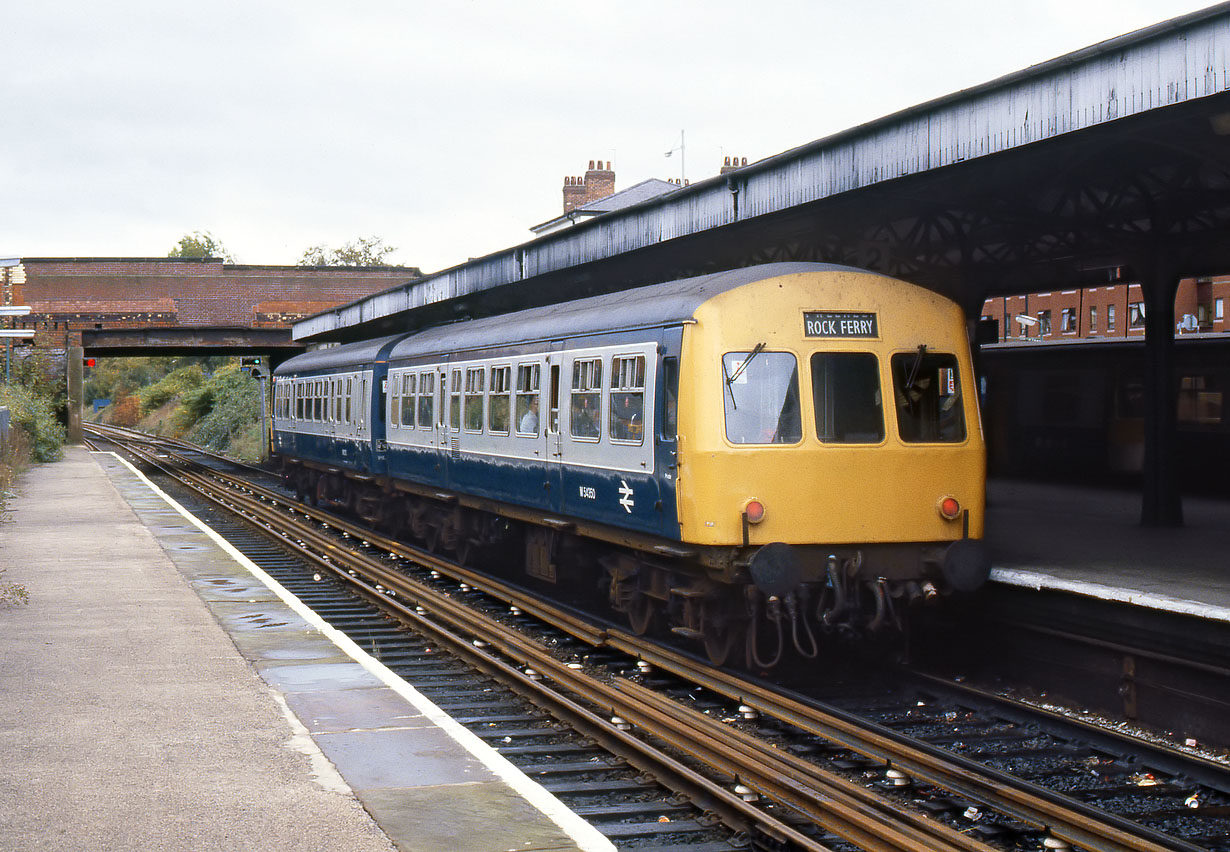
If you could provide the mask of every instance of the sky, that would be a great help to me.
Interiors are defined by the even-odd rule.
[[[164,257],[187,232],[209,231],[240,264],[294,264],[308,247],[376,236],[397,249],[388,261],[435,271],[528,241],[530,227],[561,214],[564,177],[583,174],[590,160],[611,160],[619,191],[648,178],[701,180],[716,174],[725,155],[757,160],[1087,46],[1211,5],[1183,0],[786,0],[622,0],[608,4],[546,0],[329,0],[205,0],[191,5],[163,0],[46,0],[7,4],[0,20],[0,257]]]

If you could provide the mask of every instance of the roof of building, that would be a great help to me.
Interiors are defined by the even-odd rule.
[[[578,207],[568,213],[531,227],[530,230],[536,233],[550,229],[562,223],[574,221],[580,218],[588,218],[626,208],[667,194],[682,188],[679,184],[655,178],[650,178],[613,194]]]

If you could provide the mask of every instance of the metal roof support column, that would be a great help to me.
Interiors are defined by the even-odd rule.
[[[1177,480],[1175,458],[1177,442],[1177,391],[1173,370],[1175,339],[1174,302],[1180,277],[1178,267],[1164,251],[1155,249],[1138,268],[1146,308],[1145,323],[1146,357],[1144,439],[1141,524],[1152,527],[1178,527],[1183,525],[1182,498]]]

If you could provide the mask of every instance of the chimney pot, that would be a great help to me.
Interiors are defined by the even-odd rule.
[[[591,160],[590,162],[589,160],[588,168],[590,171],[594,170],[595,166],[595,161]]]

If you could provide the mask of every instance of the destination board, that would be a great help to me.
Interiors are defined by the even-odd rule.
[[[872,312],[840,312],[808,311],[804,314],[804,337],[841,338],[875,338],[879,336],[878,330],[877,315]]]

